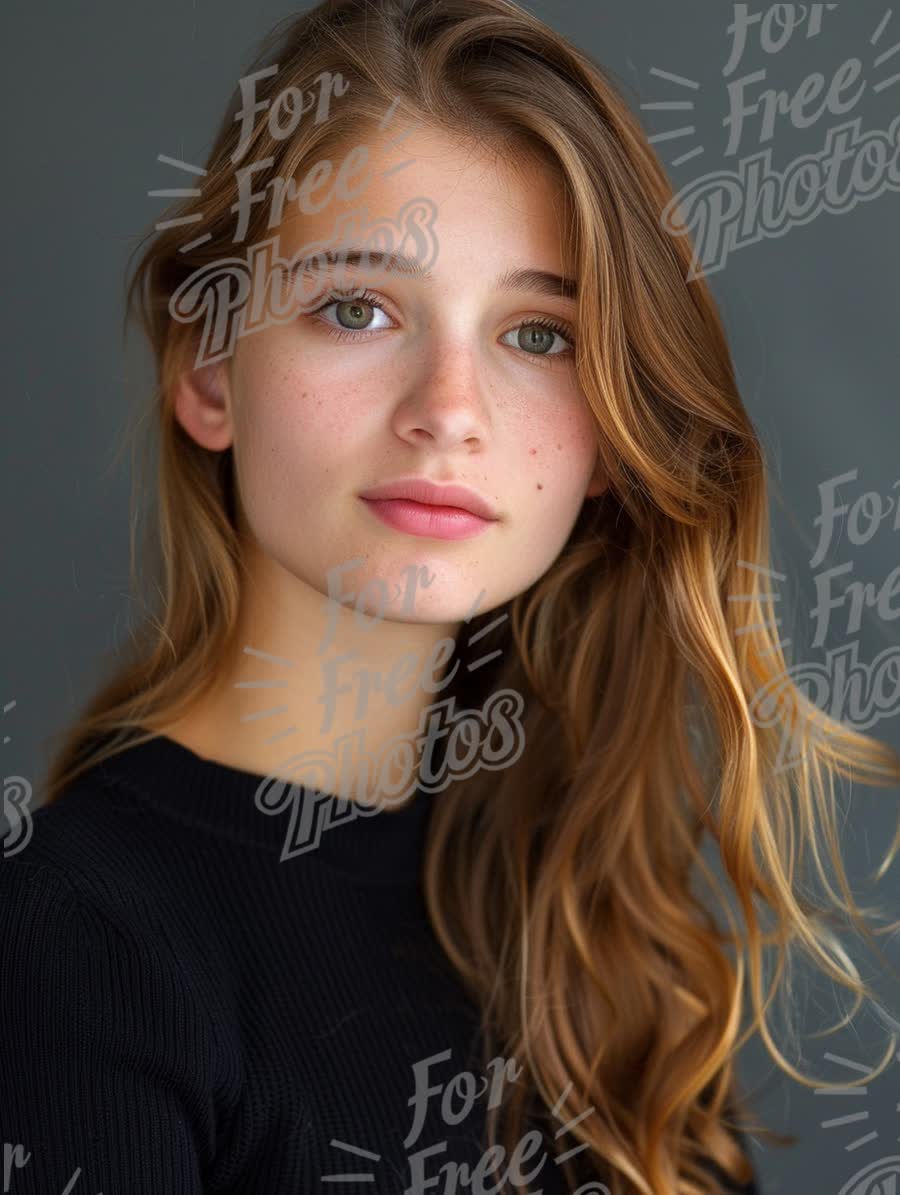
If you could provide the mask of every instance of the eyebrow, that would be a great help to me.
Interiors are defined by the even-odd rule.
[[[366,268],[366,263],[379,268],[386,263],[388,271],[394,270],[430,284],[437,281],[432,271],[424,269],[416,259],[405,254],[354,248],[350,249],[321,251],[303,259],[286,271],[288,280],[301,271],[310,273],[333,264],[345,265],[350,268]],[[509,291],[523,291],[572,300],[577,299],[577,284],[574,279],[546,271],[528,268],[519,268],[506,271],[497,278],[494,285],[497,289]]]

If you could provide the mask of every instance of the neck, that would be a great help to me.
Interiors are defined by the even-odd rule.
[[[460,624],[402,621],[403,596],[388,610],[402,608],[391,618],[326,597],[259,553],[247,573],[234,649],[222,666],[211,688],[180,718],[163,726],[162,732],[200,755],[244,771],[277,776],[371,805],[380,799],[398,806],[412,795],[425,744],[431,706],[446,698],[454,665],[452,644]]]

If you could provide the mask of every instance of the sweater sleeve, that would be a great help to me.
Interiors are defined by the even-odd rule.
[[[129,1195],[198,1195],[203,1189],[201,1176],[212,1155],[214,1121],[208,1087],[210,1043],[207,1027],[161,938],[126,918],[119,919],[83,896],[52,866],[7,859],[0,862],[0,1137],[11,1195],[35,1195],[70,1190],[92,1195],[129,1191]]]

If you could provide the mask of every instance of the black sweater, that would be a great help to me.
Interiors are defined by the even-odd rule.
[[[488,1153],[483,1133],[488,1098],[512,1090],[501,1059],[487,1072],[480,1061],[477,1013],[440,949],[428,922],[419,871],[429,812],[442,795],[419,791],[408,806],[321,829],[314,849],[298,851],[316,814],[311,793],[298,787],[294,811],[266,812],[254,799],[265,778],[203,758],[163,735],[124,752],[82,776],[54,804],[35,811],[32,839],[21,852],[0,860],[0,1142],[10,1165],[10,1195],[195,1195],[202,1192],[278,1195],[429,1192],[565,1191],[558,1155],[580,1144],[558,1121],[533,1120],[515,1155]]]

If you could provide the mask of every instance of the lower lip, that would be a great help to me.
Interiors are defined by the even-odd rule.
[[[418,536],[451,540],[466,539],[484,532],[496,520],[486,520],[463,509],[454,507],[429,505],[406,499],[382,499],[378,500],[362,498],[363,501],[382,522],[398,530]]]

